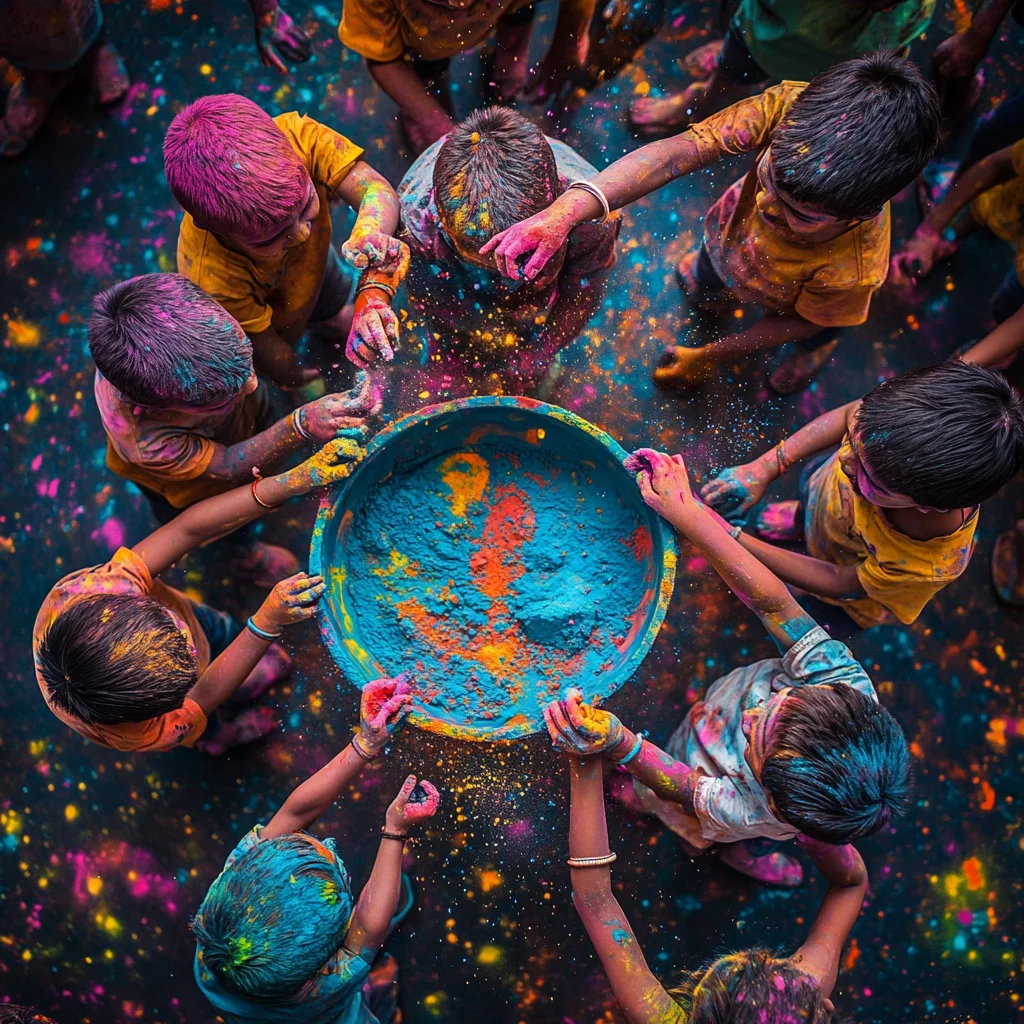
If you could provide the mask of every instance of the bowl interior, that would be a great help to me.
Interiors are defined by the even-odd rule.
[[[469,739],[510,739],[543,729],[542,707],[561,692],[576,685],[590,701],[610,695],[630,677],[649,648],[663,619],[674,581],[675,547],[669,530],[645,504],[622,462],[626,453],[608,435],[567,411],[523,398],[475,398],[423,410],[397,422],[377,436],[351,478],[323,500],[313,539],[310,570],[326,577],[329,589],[320,609],[323,638],[346,676],[358,686],[378,677],[411,670],[415,695],[412,722],[430,730]]]

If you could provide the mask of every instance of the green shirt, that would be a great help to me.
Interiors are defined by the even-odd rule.
[[[734,24],[742,36],[753,58],[772,79],[808,80],[836,63],[858,57],[877,49],[902,50],[930,24],[936,0],[894,0],[890,10],[873,12],[849,0],[742,0],[734,18]]]

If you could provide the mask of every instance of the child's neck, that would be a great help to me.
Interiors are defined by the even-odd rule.
[[[914,507],[902,508],[890,508],[876,506],[890,525],[898,532],[914,540],[925,541],[955,533],[965,523],[972,513],[974,509],[955,509],[943,512],[924,512]]]

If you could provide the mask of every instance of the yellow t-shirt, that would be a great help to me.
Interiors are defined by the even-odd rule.
[[[336,191],[364,151],[340,134],[310,118],[293,112],[279,115],[274,120],[308,170],[320,200],[320,210],[307,241],[266,260],[255,261],[224,246],[212,232],[197,228],[190,214],[185,214],[180,228],[177,251],[177,271],[191,279],[236,318],[247,333],[258,333],[272,326],[285,341],[296,343],[305,329],[315,303],[324,274],[331,243],[331,213],[329,203],[336,198]]]
[[[757,304],[774,313],[795,313],[822,327],[854,326],[866,321],[872,295],[885,281],[889,260],[890,220],[888,203],[877,216],[826,242],[810,241],[788,230],[776,195],[759,181],[757,160],[746,175],[730,187],[709,210],[705,219],[704,245],[714,269],[739,301]],[[725,155],[764,150],[770,144],[772,135],[807,83],[787,81],[739,102],[690,127],[702,159],[709,162]]]
[[[437,60],[452,57],[481,43],[490,35],[501,18],[529,5],[534,0],[470,0],[463,6],[453,6],[434,0],[345,0],[339,27],[339,38],[344,45],[365,58],[378,62],[391,62],[407,54],[416,59]]]
[[[926,540],[915,540],[894,529],[881,509],[859,496],[841,468],[838,453],[811,475],[805,511],[805,535],[808,552],[813,556],[840,566],[857,565],[857,575],[868,597],[850,601],[822,599],[841,606],[861,626],[868,627],[898,620],[906,625],[914,621],[931,598],[965,571],[973,552],[978,515],[977,509],[955,533]]]
[[[33,651],[35,655],[47,630],[60,613],[78,600],[98,594],[122,595],[147,595],[169,608],[185,622],[195,647],[199,674],[205,671],[210,661],[209,642],[195,615],[192,603],[184,594],[152,578],[144,561],[130,549],[122,547],[116,551],[109,562],[72,573],[60,580],[47,595],[36,618],[33,631]],[[200,738],[208,721],[200,706],[187,696],[182,707],[147,720],[116,724],[88,724],[54,706],[45,681],[36,661],[37,681],[44,699],[55,716],[84,737],[100,745],[124,751],[165,751],[180,745],[190,746]],[[159,650],[154,650],[153,655],[159,657]]]
[[[1015,266],[1018,279],[1024,285],[1024,139],[1020,139],[1011,149],[1012,166],[1016,177],[985,192],[974,200],[971,209],[974,218],[1000,238],[1016,247]]]

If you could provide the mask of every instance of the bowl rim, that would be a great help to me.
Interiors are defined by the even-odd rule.
[[[466,409],[495,408],[517,409],[551,418],[583,432],[603,446],[623,468],[629,453],[605,430],[564,408],[524,396],[469,396],[423,407],[394,420],[375,435],[366,446],[366,454],[348,478],[322,492],[311,539],[309,570],[312,575],[324,575],[323,545],[327,527],[338,505],[360,470],[395,437],[417,424]],[[617,692],[631,680],[651,648],[665,619],[674,588],[678,553],[674,532],[663,518],[645,505],[652,533],[660,543],[660,565],[655,572],[658,594],[646,626],[618,670],[623,678],[613,692]],[[482,742],[497,742],[515,740],[543,730],[529,722],[512,722],[494,731],[482,727],[454,725],[415,710],[408,716],[411,723],[429,732],[454,738]],[[329,612],[327,601],[320,601],[317,617],[321,638],[346,681],[361,691],[363,686],[351,672],[360,666],[347,650]]]

